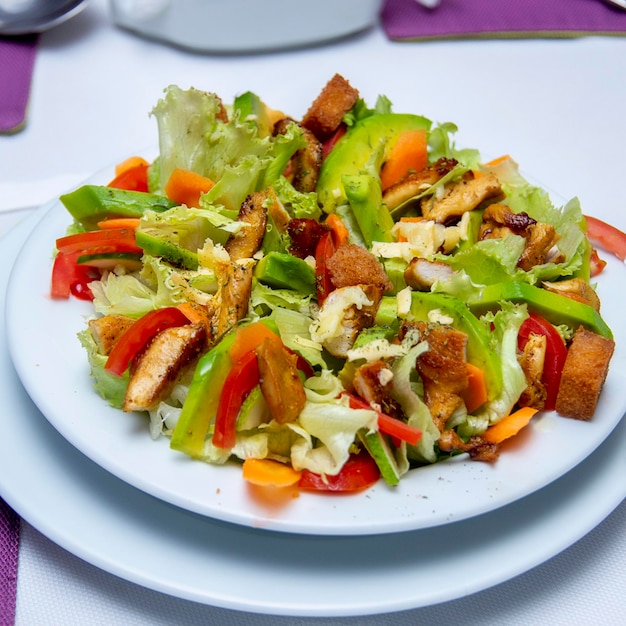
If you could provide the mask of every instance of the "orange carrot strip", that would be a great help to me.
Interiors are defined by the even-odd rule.
[[[291,466],[269,459],[265,459],[247,458],[243,463],[243,475],[244,479],[253,484],[261,486],[280,487],[287,487],[297,484],[300,479],[301,472],[294,470]]]
[[[504,418],[499,422],[489,427],[483,435],[483,439],[490,443],[499,443],[517,434],[522,429],[529,424],[533,416],[537,413],[537,409],[529,407],[523,407],[512,413]]]
[[[99,221],[97,224],[100,229],[123,228],[135,229],[139,226],[140,220],[139,218],[111,218],[105,220]]]
[[[142,157],[138,156],[132,156],[127,159],[123,161],[115,166],[115,173],[116,177],[133,168],[140,166],[149,166],[149,162]]]
[[[485,167],[494,167],[503,163],[506,161],[511,159],[511,155],[505,154],[484,164]]]
[[[229,350],[230,355],[233,362],[237,362],[243,355],[261,345],[266,338],[278,339],[278,336],[270,328],[260,321],[257,321],[245,326],[240,327],[237,331],[233,344]]]
[[[165,186],[165,193],[169,199],[182,205],[183,204],[189,207],[198,207],[200,196],[208,191],[214,186],[214,182],[207,178],[193,171],[181,169],[175,169],[172,173],[168,181]]]
[[[330,214],[326,219],[326,223],[330,228],[332,233],[332,237],[336,248],[348,241],[349,236],[349,232],[348,230],[340,218],[335,214]]]
[[[388,157],[381,170],[381,182],[382,188],[384,191],[403,178],[412,171],[420,171],[428,165],[427,142],[426,130],[420,129],[418,130],[409,130],[402,133],[398,136],[396,142],[390,150]]]
[[[470,363],[466,363],[468,378],[468,388],[461,394],[465,403],[467,410],[470,414],[475,410],[481,406],[488,400],[487,389],[484,371],[480,368]]]

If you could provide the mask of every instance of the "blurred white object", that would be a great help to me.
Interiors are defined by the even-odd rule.
[[[365,30],[377,23],[384,0],[317,0],[300,4],[291,0],[110,0],[115,24],[147,37],[162,40],[180,47],[209,52],[249,52],[300,47],[325,42]]]
[[[437,7],[441,4],[441,0],[414,0],[418,3],[427,8],[433,9]]]

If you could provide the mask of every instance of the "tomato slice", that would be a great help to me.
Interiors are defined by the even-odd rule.
[[[143,163],[124,170],[111,181],[108,185],[109,187],[133,191],[145,192],[149,192],[148,183],[148,165]]]
[[[244,400],[251,391],[259,382],[259,372],[256,351],[253,349],[243,355],[233,366],[226,378],[220,396],[217,408],[215,423],[215,428],[212,441],[215,446],[222,449],[231,449],[236,443],[236,426],[237,418]]]
[[[301,489],[328,492],[352,492],[362,490],[376,483],[380,477],[380,471],[373,458],[365,450],[351,455],[338,474],[333,476],[323,476],[305,469],[301,475],[298,485]]]
[[[518,347],[522,351],[528,340],[531,333],[546,336],[546,350],[542,380],[546,388],[547,395],[544,407],[545,410],[554,410],[563,368],[567,354],[567,348],[561,336],[553,325],[541,316],[531,312],[526,320],[522,323],[518,335]]]
[[[60,252],[55,257],[52,271],[50,296],[55,299],[67,299],[71,294],[79,299],[86,300],[93,300],[93,295],[90,289],[88,288],[88,284],[99,277],[99,273],[91,268],[77,264],[77,259],[80,254],[67,254]]]
[[[62,237],[56,240],[56,247],[58,251],[67,254],[77,253],[86,254],[108,253],[115,252],[133,252],[142,253],[142,249],[137,246],[135,239],[135,230],[128,228],[106,228],[108,229],[90,231]]]
[[[318,242],[315,253],[316,269],[316,282],[318,302],[321,304],[334,289],[334,286],[328,270],[327,263],[328,259],[333,255],[336,250],[332,232],[328,231],[322,236]]]
[[[324,160],[332,150],[339,140],[345,135],[347,131],[347,127],[345,123],[342,123],[332,135],[327,140],[323,142],[322,147],[322,160]]]
[[[375,409],[366,401],[347,392],[342,393],[349,398],[349,403],[351,408],[373,410],[377,413],[378,419],[378,428],[383,433],[389,435],[395,439],[406,442],[412,445],[416,445],[421,438],[422,434],[421,430],[398,419],[385,414]]]
[[[182,311],[176,307],[167,307],[151,311],[140,318],[122,335],[110,353],[104,369],[109,373],[120,376],[124,373],[135,356],[160,332],[168,328],[186,325],[189,321]]]
[[[593,244],[601,247],[607,251],[613,254],[623,262],[626,258],[626,233],[596,218],[589,216],[584,216],[587,223],[587,237]]]

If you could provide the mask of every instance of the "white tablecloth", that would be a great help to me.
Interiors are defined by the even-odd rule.
[[[156,144],[156,122],[148,114],[168,83],[213,90],[227,99],[252,89],[269,103],[299,117],[334,71],[344,74],[370,103],[381,93],[389,95],[396,109],[421,113],[436,121],[454,121],[459,125],[458,145],[479,146],[487,157],[510,153],[529,174],[564,197],[579,196],[586,211],[626,229],[626,210],[623,192],[626,94],[626,39],[589,37],[573,40],[492,41],[403,44],[389,42],[379,28],[330,45],[280,53],[223,56],[194,54],[137,38],[112,26],[105,0],[94,0],[80,16],[42,36],[36,63],[27,128],[21,133],[0,138],[0,235],[28,213],[22,209],[40,204],[93,172]],[[147,590],[98,570],[50,542],[27,523],[23,523],[18,582],[17,623],[21,625],[48,624],[240,624],[248,626],[310,624],[406,625],[443,623],[482,624],[617,624],[626,614],[626,505],[622,504],[606,521],[572,547],[533,570],[493,588],[453,602],[392,615],[334,619],[270,617],[203,606]]]

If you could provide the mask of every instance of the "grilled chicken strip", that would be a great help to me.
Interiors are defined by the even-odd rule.
[[[358,101],[359,93],[349,82],[339,74],[335,74],[325,86],[309,108],[302,120],[302,126],[312,132],[319,141],[323,141],[331,136],[341,124],[344,116],[354,105]]]
[[[231,263],[218,273],[218,280],[221,286],[215,296],[216,302],[215,313],[212,320],[212,337],[218,339],[248,314],[249,302],[252,286],[254,262]]]
[[[437,182],[447,174],[458,164],[458,160],[442,157],[433,164],[418,172],[413,172],[383,191],[383,201],[389,210],[393,210],[403,203],[420,194]]]
[[[546,291],[550,291],[588,305],[595,309],[598,313],[600,310],[600,300],[594,288],[582,278],[575,278],[554,282],[550,282],[546,281],[541,284]]]
[[[422,380],[424,387],[424,400],[430,411],[434,422],[442,433],[445,429],[445,425],[450,416],[463,401],[460,394],[468,387],[468,377],[466,363],[467,341],[467,335],[449,326],[438,324],[431,324],[419,322],[404,322],[401,331],[401,337],[405,335],[409,327],[418,328],[422,339],[428,343],[428,350],[416,358],[416,368]]]
[[[304,407],[306,400],[305,390],[297,369],[297,355],[290,353],[278,339],[266,338],[257,350],[257,356],[261,391],[273,418],[279,423],[289,423],[295,421]]]
[[[545,386],[541,380],[543,372],[547,341],[545,336],[531,333],[522,353],[518,357],[518,361],[526,377],[527,387],[522,393],[518,402],[519,406],[527,406],[541,410],[543,409],[547,395]]]
[[[241,205],[238,216],[238,221],[242,222],[246,225],[236,233],[230,236],[226,243],[225,248],[229,254],[232,261],[236,261],[241,259],[250,258],[258,251],[262,243],[266,228],[267,220],[267,210],[263,204],[268,198],[268,192],[264,191],[250,194]]]
[[[135,320],[126,316],[115,314],[110,314],[88,321],[88,325],[97,347],[100,354],[108,356],[119,339],[133,324]]]
[[[342,331],[340,335],[324,341],[324,346],[332,355],[343,358],[347,358],[347,353],[352,347],[361,330],[372,326],[382,297],[382,290],[374,285],[369,284],[365,285],[359,285],[372,305],[365,304],[360,308],[354,305],[349,306],[344,314],[342,322]],[[342,297],[342,290],[351,288],[349,287],[335,289],[326,299],[322,308],[330,306],[332,302]]]
[[[205,349],[207,338],[205,325],[190,325],[166,329],[157,335],[141,356],[131,374],[123,405],[123,411],[128,412],[152,409],[169,396],[174,386]]]
[[[361,366],[355,371],[353,382],[354,389],[358,395],[371,405],[379,407],[381,411],[387,415],[401,419],[405,416],[399,404],[395,401],[391,395],[391,387],[392,373],[388,366],[382,361],[378,360]]]
[[[422,199],[420,205],[423,216],[438,223],[445,224],[459,218],[466,212],[476,209],[489,202],[494,202],[503,197],[502,189],[498,178],[493,174],[487,174],[474,179],[472,172],[468,172],[461,180],[446,185],[444,195],[440,198],[435,194]]]
[[[429,291],[437,280],[449,278],[454,274],[454,270],[447,264],[440,261],[432,261],[422,258],[415,257],[409,263],[404,273],[404,277],[406,284],[416,291]]]
[[[457,434],[454,430],[446,430],[441,435],[438,441],[439,449],[443,452],[449,452],[458,451],[468,453],[473,460],[488,462],[495,462],[499,456],[499,445],[485,441],[481,436],[472,436],[468,442],[464,442]]]
[[[315,191],[322,162],[322,144],[311,131],[299,124],[301,129],[306,143],[305,147],[297,150],[290,161],[288,171],[286,176],[296,190],[307,193]],[[273,133],[277,135],[285,134],[289,125],[297,122],[290,118],[284,118],[275,123]]]

